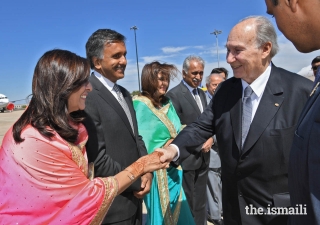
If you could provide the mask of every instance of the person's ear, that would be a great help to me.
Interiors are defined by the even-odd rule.
[[[183,69],[182,74],[184,79],[186,77],[186,73]]]
[[[100,64],[101,60],[96,57],[93,57],[92,59],[94,67],[98,70],[101,69],[101,62]]]
[[[295,13],[297,10],[297,8],[299,0],[285,0],[285,4],[291,9],[291,11]]]
[[[261,50],[262,48],[262,58],[265,58],[269,56],[272,48],[272,44],[271,42],[267,42],[262,46]]]

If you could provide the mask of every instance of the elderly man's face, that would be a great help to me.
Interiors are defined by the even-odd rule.
[[[183,78],[184,80],[189,86],[193,88],[197,88],[201,83],[203,76],[204,67],[201,63],[196,60],[192,60],[191,59],[189,68],[187,72],[183,70]]]
[[[214,74],[210,76],[209,85],[208,83],[206,84],[207,90],[210,94],[212,97],[214,94],[216,89],[220,83],[224,81],[224,80],[221,74],[223,74],[225,73],[221,73],[219,74]]]
[[[243,79],[250,84],[259,76],[264,72],[269,63],[265,60],[269,57],[271,49],[267,50],[262,46],[258,47],[256,44],[256,32],[254,24],[254,19],[248,19],[248,20],[241,22],[234,27],[231,31],[228,38],[226,46],[227,48],[227,61],[230,65],[234,73],[234,77]]]

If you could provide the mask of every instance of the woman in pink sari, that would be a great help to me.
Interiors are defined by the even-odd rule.
[[[144,173],[167,167],[169,165],[160,163],[160,153],[144,156],[124,170],[113,177],[101,178],[93,178],[93,166],[88,164],[85,146],[88,136],[86,130],[81,122],[84,118],[82,112],[85,106],[86,95],[91,91],[92,87],[88,81],[90,70],[87,60],[68,51],[62,50],[52,50],[44,54],[40,59],[35,68],[32,87],[33,96],[28,107],[21,117],[5,135],[0,151],[0,224],[100,224],[113,200],[118,195]]]

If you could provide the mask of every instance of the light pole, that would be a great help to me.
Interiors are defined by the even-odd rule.
[[[218,35],[222,33],[222,31],[220,30],[216,30],[215,28],[214,32],[213,32],[209,34],[214,34],[216,37],[216,44],[217,50],[218,64],[218,68],[219,66],[219,59],[218,44]]]
[[[136,33],[137,28],[138,30],[137,26],[134,26],[130,28],[130,30],[134,30],[135,41],[136,53],[136,58],[137,68],[138,74],[138,78],[139,92],[141,92],[140,83],[139,67],[138,62],[138,52],[137,48]]]

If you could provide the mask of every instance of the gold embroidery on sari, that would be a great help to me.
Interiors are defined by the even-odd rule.
[[[105,189],[105,193],[103,201],[97,213],[94,218],[91,222],[90,224],[92,225],[101,224],[111,205],[118,192],[118,181],[113,177],[108,177],[104,178],[97,178],[100,179],[104,182]]]
[[[159,118],[169,131],[171,138],[175,138],[177,135],[176,129],[166,114],[167,114],[170,104],[165,105],[165,106],[160,109],[159,110],[154,107],[151,101],[151,100],[146,97],[142,96],[134,96],[133,100],[138,100],[146,104],[149,109]]]
[[[86,140],[76,145],[68,142],[68,145],[72,155],[72,159],[78,166],[85,175],[86,176],[88,177],[88,163],[84,156],[83,151],[82,151],[85,145],[87,140]]]
[[[180,213],[182,198],[182,187],[180,190],[179,198],[173,213],[173,215],[170,206],[170,196],[168,188],[168,181],[166,169],[162,169],[157,171],[156,170],[159,191],[162,214],[164,219],[164,224],[167,225],[176,225],[178,221]]]

